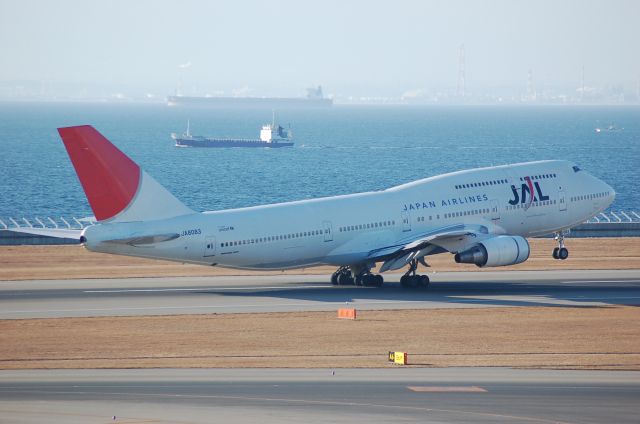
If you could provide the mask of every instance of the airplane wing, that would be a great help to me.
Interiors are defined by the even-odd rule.
[[[440,228],[426,233],[416,234],[401,241],[394,245],[372,250],[369,254],[369,258],[376,260],[384,260],[379,272],[398,269],[403,267],[412,260],[421,260],[427,255],[445,252],[445,251],[456,252],[461,250],[481,239],[486,238],[489,232],[487,227],[480,225],[466,225],[460,224]]]
[[[14,228],[8,228],[7,231],[30,234],[52,237],[57,238],[64,238],[80,240],[83,229],[73,229],[51,228],[44,228],[22,227],[16,227]]]

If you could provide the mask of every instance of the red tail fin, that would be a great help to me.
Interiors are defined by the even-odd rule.
[[[58,129],[95,216],[98,221],[123,222],[158,220],[194,213],[191,209],[184,205],[149,175],[91,126],[79,126]]]
[[[137,192],[141,177],[141,171],[138,165],[136,164],[91,126],[86,125],[58,129],[67,151],[82,185],[87,198],[97,220],[101,221],[115,216],[129,205]]]

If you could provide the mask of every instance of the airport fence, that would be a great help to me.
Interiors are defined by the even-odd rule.
[[[572,229],[570,235],[572,237],[636,237],[640,236],[640,215],[635,211],[609,211],[606,213],[603,212],[582,224]]]
[[[36,217],[29,219],[25,217],[16,219],[9,217],[0,220],[0,245],[45,245],[78,244],[79,240],[60,238],[30,234],[18,231],[31,228],[38,229],[75,229],[80,230],[95,223],[95,218],[91,217],[80,218],[48,217],[42,218]],[[571,229],[569,237],[640,237],[640,215],[635,211],[611,211],[601,214]]]
[[[83,218],[48,217],[42,218],[36,217],[29,219],[25,217],[16,219],[9,217],[10,218],[0,219],[0,245],[50,245],[73,244],[79,244],[79,240],[67,238],[61,238],[25,233],[17,230],[23,230],[31,228],[36,229],[64,229],[81,230],[90,225],[95,224],[95,218],[91,217]]]

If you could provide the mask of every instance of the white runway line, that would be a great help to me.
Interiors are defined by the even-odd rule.
[[[636,284],[640,283],[640,280],[573,280],[571,281],[562,281],[559,283],[564,284],[579,284],[602,283],[608,283],[627,284],[631,283],[632,284]]]
[[[190,288],[161,288],[139,289],[114,289],[92,290],[84,290],[83,293],[117,293],[150,292],[179,292],[202,291],[234,290],[261,290],[268,289],[272,290],[285,289],[302,289],[325,288],[332,287],[327,285],[320,285],[316,286],[268,286],[260,287],[262,286],[252,287],[212,287]]]
[[[105,312],[147,310],[165,310],[188,309],[214,309],[237,308],[260,308],[283,307],[298,307],[321,306],[333,307],[344,306],[346,302],[351,305],[358,305],[363,306],[369,304],[375,305],[396,304],[425,303],[424,301],[388,301],[384,300],[361,302],[350,300],[334,301],[328,302],[311,300],[306,303],[275,303],[253,304],[208,305],[161,306],[147,307],[98,308],[78,309],[62,309],[28,310],[4,311],[4,314],[54,313],[67,312]],[[440,303],[436,301],[427,301],[426,303]],[[332,311],[333,309],[329,308],[325,311]]]

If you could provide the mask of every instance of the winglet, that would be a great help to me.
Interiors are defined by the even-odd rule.
[[[84,125],[57,129],[60,135],[81,183],[90,205],[97,220],[134,221],[168,218],[193,212],[159,184],[113,144],[91,126]]]

